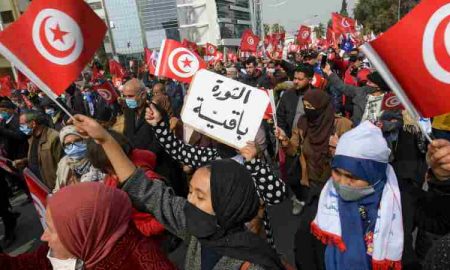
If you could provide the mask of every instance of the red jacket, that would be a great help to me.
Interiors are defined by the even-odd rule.
[[[102,270],[106,269],[111,270],[175,270],[176,268],[167,258],[161,250],[155,241],[142,235],[132,225],[123,237],[118,241],[108,256],[92,268],[85,270]],[[0,265],[2,270],[52,270],[52,266],[47,258],[47,254],[49,249],[47,245],[43,244],[35,252],[23,254],[16,257],[12,257],[5,254],[0,254]]]
[[[133,208],[132,219],[138,229],[143,235],[148,236],[154,236],[161,235],[165,230],[164,226],[158,222],[154,216],[150,214],[146,213],[140,212]],[[145,173],[149,180],[156,179],[162,179],[164,178],[153,171],[156,165],[156,156],[152,151],[137,149],[135,149],[131,152],[130,157],[131,161],[137,166],[145,170]],[[118,181],[116,175],[109,175],[105,177],[104,182],[105,185],[113,187],[117,187]]]

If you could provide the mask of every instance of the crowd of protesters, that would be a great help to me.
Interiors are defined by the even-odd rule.
[[[26,167],[51,190],[47,205],[45,230],[41,238],[43,243],[36,251],[14,257],[0,253],[0,269],[110,269],[177,269],[167,257],[183,240],[187,246],[184,269],[195,270],[283,269],[326,270],[450,269],[449,233],[450,225],[450,116],[444,115],[432,119],[434,140],[429,144],[417,123],[404,108],[382,109],[383,98],[392,91],[357,48],[341,54],[333,49],[313,49],[290,54],[287,60],[246,57],[234,62],[215,61],[209,70],[263,90],[274,89],[276,111],[263,119],[256,138],[241,149],[232,148],[184,125],[180,116],[190,85],[149,74],[147,67],[138,72],[128,72],[116,90],[119,98],[111,103],[93,87],[109,79],[105,76],[93,76],[90,68],[56,100],[76,117],[70,119],[50,97],[29,83],[27,89],[15,89],[9,97],[0,97],[0,153],[19,174],[11,174],[0,168],[0,214],[5,228],[4,249],[14,242],[18,213],[12,211],[9,199],[17,189],[30,196],[20,172]],[[294,240],[295,268],[282,258],[276,247],[268,208],[285,200],[292,201],[292,215],[300,215]]]

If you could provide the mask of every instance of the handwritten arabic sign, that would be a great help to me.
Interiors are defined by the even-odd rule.
[[[182,118],[183,122],[198,131],[221,142],[238,149],[244,147],[248,141],[253,141],[260,126],[265,111],[269,103],[269,98],[265,92],[209,71],[205,70],[199,70],[191,83],[189,95],[182,111]]]

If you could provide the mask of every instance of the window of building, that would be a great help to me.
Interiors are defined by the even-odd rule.
[[[102,3],[100,2],[93,2],[88,4],[90,5],[90,6],[93,10],[102,9]]]
[[[4,11],[0,12],[0,15],[2,23],[5,24],[10,23],[14,21],[14,18],[12,10],[7,10],[9,11]]]

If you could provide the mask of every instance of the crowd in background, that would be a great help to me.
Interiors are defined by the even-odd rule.
[[[330,48],[290,53],[287,60],[250,57],[234,62],[216,61],[210,64],[209,70],[262,90],[274,89],[276,110],[265,115],[255,139],[242,149],[234,149],[183,124],[180,116],[190,85],[167,78],[152,76],[146,66],[138,72],[129,71],[115,90],[120,98],[110,102],[93,87],[109,80],[106,76],[94,76],[90,67],[56,100],[76,117],[71,120],[53,100],[30,83],[26,89],[14,89],[9,97],[0,97],[0,153],[18,173],[27,168],[51,190],[46,213],[47,227],[42,237],[43,244],[36,251],[16,257],[0,254],[0,269],[94,269],[176,269],[167,257],[183,240],[187,246],[185,269],[294,269],[277,251],[267,208],[288,199],[292,202],[292,214],[301,216],[294,240],[296,269],[322,269],[449,269],[450,195],[450,115],[432,118],[434,142],[428,143],[417,122],[403,108],[381,109],[384,98],[392,90],[357,48],[343,54]],[[19,190],[31,198],[23,177],[0,170],[0,213],[5,229],[4,248],[13,243],[18,214],[12,211],[9,198]]]

